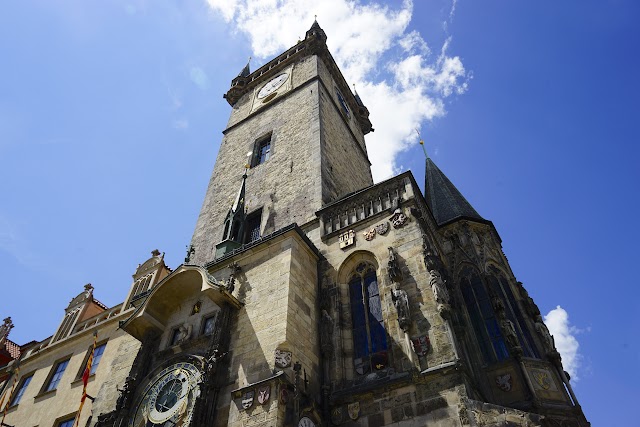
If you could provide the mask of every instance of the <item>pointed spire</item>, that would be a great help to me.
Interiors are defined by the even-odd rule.
[[[326,43],[327,38],[326,34],[319,25],[317,21],[317,15],[315,15],[315,18],[313,23],[311,27],[306,33],[305,38],[307,39],[312,38],[316,38],[321,40]]]
[[[238,75],[238,77],[246,77],[250,75],[250,64],[251,58],[250,56],[247,63],[245,66]]]
[[[243,237],[245,217],[245,193],[247,173],[246,167],[242,179],[241,186],[232,206],[229,210],[225,219],[223,237],[223,241],[229,240],[240,243]]]
[[[477,212],[447,177],[442,172],[428,156],[426,162],[425,185],[425,197],[438,225],[444,224],[456,219],[460,219],[465,218],[478,220],[486,222]]]
[[[363,103],[360,97],[357,92],[356,88],[355,83],[353,84],[354,88],[354,94],[357,105],[360,107],[366,108]]]

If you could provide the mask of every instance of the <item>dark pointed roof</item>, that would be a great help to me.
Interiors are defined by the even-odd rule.
[[[456,219],[462,219],[462,218],[479,220],[483,222],[487,222],[476,211],[447,177],[441,171],[429,157],[426,161],[425,186],[425,197],[438,225],[444,224]]]
[[[354,96],[356,100],[356,103],[361,107],[365,107],[359,95],[355,89],[355,86],[354,89]]]
[[[238,76],[239,77],[246,77],[250,75],[250,60],[241,71]]]

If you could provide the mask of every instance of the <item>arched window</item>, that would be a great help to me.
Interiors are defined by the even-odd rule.
[[[462,272],[460,286],[463,297],[472,325],[472,326],[485,362],[490,363],[503,360],[509,357],[509,353],[503,336],[496,318],[494,310],[491,303],[491,299],[478,273],[471,269],[467,269]]]
[[[362,375],[372,371],[385,369],[388,365],[388,349],[386,333],[383,321],[382,310],[377,279],[375,269],[372,265],[361,262],[356,267],[348,283],[352,318],[355,372]]]
[[[503,302],[505,306],[505,311],[509,319],[514,324],[519,341],[525,356],[539,358],[539,354],[521,311],[516,301],[510,286],[503,274],[495,267],[488,268],[492,274],[489,279],[490,285],[492,290]]]

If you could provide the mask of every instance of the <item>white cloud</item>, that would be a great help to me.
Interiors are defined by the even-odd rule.
[[[187,119],[181,118],[183,119],[178,119],[173,121],[172,125],[174,129],[179,130],[185,130],[189,128],[189,123]]]
[[[209,82],[207,75],[201,67],[192,67],[190,70],[189,75],[192,82],[202,90],[206,90],[208,88]]]
[[[429,61],[430,49],[420,34],[415,30],[407,31],[413,12],[413,1],[407,0],[388,6],[374,1],[365,3],[358,0],[327,0],[320,2],[312,0],[206,0],[212,10],[232,25],[233,29],[247,34],[251,43],[251,49],[259,64],[293,45],[304,36],[317,13],[319,23],[328,35],[327,43],[347,81],[356,85],[359,93],[370,112],[370,118],[376,131],[366,137],[374,181],[386,179],[398,171],[396,160],[399,153],[417,145],[415,130],[424,122],[445,115],[444,101],[447,97],[467,91],[469,75],[459,57],[446,54],[452,38],[447,38],[437,58]],[[455,1],[448,18],[452,19],[455,8]]]
[[[575,381],[579,380],[578,371],[581,365],[582,356],[579,352],[579,343],[575,335],[581,332],[569,323],[569,314],[560,306],[558,306],[546,315],[544,320],[550,332],[554,337],[556,348],[561,355],[564,369],[570,374],[572,380]]]

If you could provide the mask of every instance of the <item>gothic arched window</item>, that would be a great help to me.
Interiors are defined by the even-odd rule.
[[[379,290],[375,269],[372,265],[365,263],[359,263],[348,282],[353,331],[354,361],[356,373],[365,374],[373,370],[382,370],[388,366],[388,349],[386,331],[384,327]]]
[[[504,360],[509,357],[509,353],[492,305],[490,296],[479,275],[474,271],[470,269],[463,270],[460,286],[465,304],[471,321],[474,332],[484,359],[488,363]]]
[[[490,267],[489,269],[493,275],[489,279],[491,289],[503,302],[505,306],[505,311],[510,321],[514,324],[519,342],[523,350],[524,355],[528,357],[540,357],[530,332],[525,322],[524,318],[511,289],[503,274],[496,267]]]

